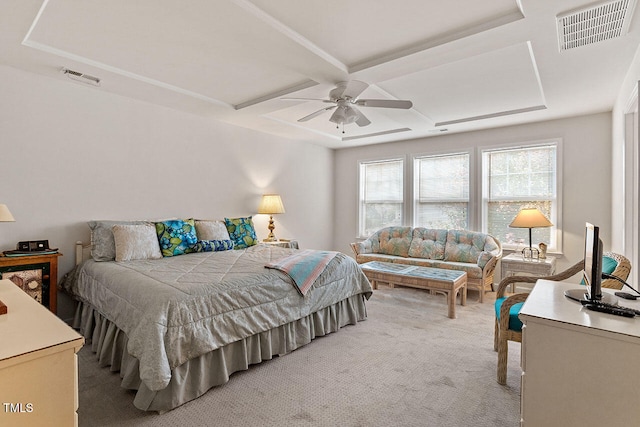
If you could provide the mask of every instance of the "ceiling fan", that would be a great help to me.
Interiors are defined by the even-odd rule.
[[[360,81],[354,80],[347,82],[339,82],[336,87],[329,92],[329,99],[299,98],[282,98],[290,100],[312,100],[336,104],[331,106],[321,109],[299,119],[298,122],[304,122],[312,119],[328,111],[335,110],[328,121],[341,125],[349,124],[354,122],[359,126],[366,126],[370,124],[370,120],[355,106],[362,107],[393,108],[400,109],[409,109],[413,105],[411,101],[403,100],[371,99],[359,99],[358,97],[369,85]]]

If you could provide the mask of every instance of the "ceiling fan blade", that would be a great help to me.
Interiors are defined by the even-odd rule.
[[[369,86],[368,84],[357,80],[353,80],[348,82],[341,82],[337,84],[336,88],[332,89],[329,94],[331,100],[335,100],[347,98],[355,99]]]
[[[352,80],[347,83],[345,88],[342,94],[342,97],[349,97],[353,99],[357,98],[369,85],[364,82],[356,80]]]
[[[396,108],[401,109],[410,109],[413,105],[411,101],[405,100],[397,100],[375,99],[360,99],[355,102],[356,105],[366,107]]]
[[[327,99],[311,98],[298,98],[288,97],[286,98],[280,98],[280,100],[291,101],[321,101],[327,103],[332,103],[333,101]]]
[[[352,106],[351,108],[357,115],[355,122],[358,126],[363,127],[368,125],[371,124],[370,120],[359,110],[356,108]]]
[[[324,108],[317,111],[299,119],[298,118],[298,122],[304,122],[309,120],[320,115],[326,111],[332,110],[333,109],[337,107],[338,106],[333,106]]]

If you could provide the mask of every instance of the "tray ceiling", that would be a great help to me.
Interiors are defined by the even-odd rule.
[[[166,1],[88,0],[13,0],[0,4],[1,43],[7,54],[0,62],[60,79],[67,79],[59,70],[66,68],[100,78],[100,86],[92,90],[112,92],[288,138],[309,141],[335,148],[473,130],[610,110],[640,40],[638,24],[632,18],[628,31],[618,38],[563,52],[558,48],[557,17],[593,3],[586,1],[495,0],[488,2],[461,0],[446,2],[407,0],[400,3],[386,0],[370,1],[220,0]],[[368,126],[347,125],[343,128],[327,121],[331,112],[301,123],[298,119],[328,105],[318,101],[284,101],[282,96],[325,99],[339,81],[359,80],[369,83],[361,98],[411,99],[413,109],[360,108],[372,123]]]

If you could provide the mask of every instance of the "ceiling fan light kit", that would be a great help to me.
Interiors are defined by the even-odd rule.
[[[411,101],[403,100],[373,99],[358,99],[358,97],[369,85],[363,82],[355,80],[338,83],[335,88],[329,92],[329,99],[284,98],[284,99],[295,100],[320,101],[327,103],[332,103],[336,105],[323,108],[299,119],[298,122],[304,122],[312,119],[328,111],[335,110],[328,120],[336,124],[338,128],[342,124],[344,134],[344,125],[354,123],[361,127],[369,125],[371,122],[356,106],[364,107],[406,109],[410,109],[413,105]]]

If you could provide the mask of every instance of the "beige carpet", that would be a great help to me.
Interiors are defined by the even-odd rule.
[[[484,304],[477,303],[477,293],[470,292],[466,307],[456,306],[458,319],[448,319],[444,296],[407,288],[380,288],[368,302],[368,320],[316,340],[303,348],[233,375],[229,383],[211,390],[203,396],[165,414],[141,412],[133,406],[133,393],[119,388],[119,376],[104,368],[99,368],[88,345],[79,352],[79,421],[82,426],[300,426],[515,426],[519,423],[520,345],[511,342],[507,386],[499,386],[495,380],[497,355],[493,350],[493,294],[489,294]]]

